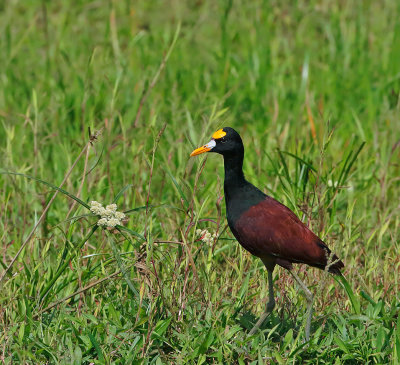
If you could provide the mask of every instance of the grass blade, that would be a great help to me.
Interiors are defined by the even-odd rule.
[[[69,254],[64,260],[64,261],[59,268],[50,281],[40,293],[40,303],[45,297],[49,291],[61,275],[68,265],[71,259],[73,259],[76,255],[78,251],[89,239],[94,233],[97,229],[98,227],[96,224],[91,230],[77,246],[75,251]]]
[[[303,159],[292,153],[285,151],[281,151],[282,153],[294,158],[295,159],[297,160],[308,167],[311,170],[315,172],[317,172],[316,168],[311,165],[311,164],[307,162]]]
[[[135,287],[130,278],[128,274],[119,252],[117,246],[116,246],[113,238],[111,238],[110,241],[111,247],[119,268],[128,286],[134,295],[137,299],[138,303],[140,302],[140,296],[139,292]],[[147,303],[143,302],[146,307],[147,307]]]
[[[185,204],[186,208],[190,207],[189,206],[189,202],[184,193],[182,189],[178,183],[175,178],[168,169],[165,169],[166,172],[172,181],[176,188],[182,200]]]
[[[142,235],[137,232],[130,229],[126,227],[119,225],[117,225],[116,228],[121,231],[121,230],[127,232],[136,237],[144,241],[146,241],[146,238]]]
[[[101,348],[99,344],[93,335],[89,332],[87,332],[87,334],[89,338],[97,353],[99,361],[104,362],[104,356],[102,352]]]
[[[43,184],[49,187],[54,190],[56,190],[74,200],[86,208],[90,210],[90,209],[89,205],[77,197],[63,189],[53,184],[40,179],[32,176],[21,173],[9,172],[0,172],[0,174],[12,175],[25,177],[25,178],[33,180]]]
[[[159,205],[155,205],[143,206],[127,210],[128,211],[124,211],[124,214],[128,215],[128,214],[142,210],[146,210],[146,208],[153,208],[162,206],[163,204]]]
[[[357,298],[348,282],[344,277],[345,276],[338,275],[340,276],[334,276],[334,279],[342,284],[349,298],[354,310],[356,314],[360,314],[361,313],[361,309],[360,302]]]
[[[125,191],[134,186],[132,185],[134,184],[129,184],[122,189],[118,193],[115,197],[113,201],[113,203],[117,203],[117,202],[122,195],[123,195]]]
[[[357,150],[353,155],[353,151],[350,152],[346,159],[342,170],[338,179],[338,186],[343,185],[346,181],[349,174],[351,168],[355,162],[357,158],[365,144],[363,141]]]

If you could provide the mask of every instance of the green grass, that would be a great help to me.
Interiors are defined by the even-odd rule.
[[[400,3],[396,0],[347,2],[329,1],[144,1],[42,2],[17,0],[0,3],[0,171],[26,174],[58,186],[88,141],[88,128],[102,133],[75,166],[62,189],[86,203],[94,199],[108,205],[118,195],[119,211],[133,209],[123,231],[91,230],[96,220],[85,207],[60,192],[34,234],[0,285],[0,358],[3,363],[215,364],[297,363],[302,364],[398,364],[400,360],[400,220],[399,216],[400,174]],[[226,227],[223,187],[223,164],[219,155],[189,159],[191,149],[208,141],[212,133],[221,126],[232,126],[242,134],[246,150],[244,171],[249,180],[293,209],[345,261],[344,281],[336,280],[324,272],[303,266],[295,267],[316,295],[310,343],[304,344],[305,300],[284,268],[274,271],[277,308],[258,334],[248,337],[248,330],[263,310],[267,299],[267,276],[261,262],[243,250]],[[0,174],[0,270],[9,265],[53,195],[53,188],[21,176]],[[197,228],[220,234],[211,248],[195,237]]]

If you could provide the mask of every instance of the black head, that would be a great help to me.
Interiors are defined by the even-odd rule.
[[[195,150],[191,154],[191,156],[195,156],[201,154],[205,152],[213,152],[221,154],[225,157],[239,155],[243,156],[244,150],[242,140],[240,136],[233,128],[229,127],[225,127],[213,133],[211,141],[207,144]]]

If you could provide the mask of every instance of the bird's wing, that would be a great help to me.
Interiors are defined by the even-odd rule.
[[[239,219],[235,222],[234,230],[234,234],[243,247],[258,257],[271,256],[293,262],[305,263],[314,266],[323,267],[327,264],[327,260],[330,250],[321,239],[317,236],[304,224],[299,219],[291,210],[271,197],[267,197],[266,199],[253,206],[241,215]]]

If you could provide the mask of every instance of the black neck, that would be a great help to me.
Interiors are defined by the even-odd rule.
[[[225,194],[227,201],[231,197],[234,192],[243,187],[247,182],[245,179],[243,171],[243,154],[237,154],[233,155],[224,155],[224,163],[225,175],[224,186]]]
[[[224,164],[225,172],[224,189],[228,224],[234,233],[235,231],[235,222],[240,219],[241,215],[251,207],[259,203],[266,198],[265,194],[250,183],[245,179],[243,171],[243,162],[244,152],[242,148],[234,154],[224,154]]]

